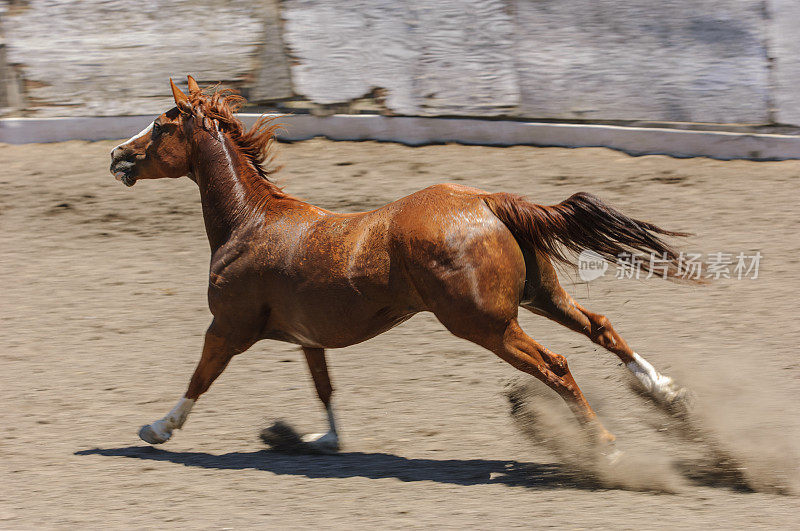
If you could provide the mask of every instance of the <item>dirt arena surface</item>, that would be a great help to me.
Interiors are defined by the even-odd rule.
[[[256,433],[274,419],[283,418],[304,431],[324,429],[325,419],[297,346],[264,341],[236,359],[195,408],[184,429],[156,450],[137,439],[137,428],[164,415],[185,390],[210,319],[205,299],[208,252],[196,186],[190,180],[140,182],[128,190],[108,173],[110,142],[16,146],[0,145],[0,423],[0,528],[90,528],[412,527],[793,528],[800,526],[800,496],[775,493],[796,489],[800,384],[800,329],[796,310],[800,273],[799,162],[726,162],[653,156],[635,158],[605,149],[484,148],[451,145],[414,148],[378,143],[336,143],[318,140],[281,146],[279,183],[304,200],[338,211],[368,210],[436,182],[459,182],[490,190],[524,193],[535,202],[552,204],[577,191],[591,191],[628,213],[668,228],[697,232],[682,248],[701,252],[762,253],[758,280],[721,280],[703,288],[652,280],[600,279],[584,284],[573,271],[562,276],[565,286],[583,304],[610,317],[616,328],[639,353],[693,390],[702,430],[735,458],[745,483],[738,486],[686,471],[690,457],[702,469],[703,443],[677,437],[661,414],[629,390],[625,372],[614,356],[554,323],[521,310],[521,325],[538,341],[567,356],[576,379],[626,454],[638,458],[619,481],[600,481],[548,447],[523,436],[510,417],[503,385],[518,373],[489,352],[449,335],[430,315],[421,315],[372,341],[328,353],[345,451],[337,456],[283,455],[265,450]]]

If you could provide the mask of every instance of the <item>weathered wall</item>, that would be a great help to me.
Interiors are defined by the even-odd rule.
[[[512,111],[521,101],[514,59],[514,20],[505,2],[494,0],[445,0],[433,3],[423,0],[396,1],[386,0],[359,0],[348,2],[334,2],[323,0],[289,0],[284,2],[285,42],[298,61],[291,67],[296,92],[316,102],[335,103],[361,97],[377,88],[386,89],[386,107],[396,113],[417,115],[446,114],[494,115]]]
[[[796,0],[527,0],[213,0],[161,2],[18,0],[0,18],[0,28],[5,36],[8,63],[23,75],[23,115],[107,115],[157,112],[169,104],[167,78],[193,73],[202,82],[220,81],[242,90],[256,103],[347,110],[360,109],[353,101],[371,102],[366,108],[392,114],[431,116],[455,115],[614,121],[664,121],[800,125],[800,32],[800,3]]]
[[[774,85],[773,90],[777,122],[800,125],[800,2],[796,0],[768,0],[768,15],[770,19],[769,49],[774,65]]]
[[[136,114],[162,111],[169,102],[169,76],[181,77],[185,84],[185,72],[197,73],[199,81],[225,81],[237,87],[253,71],[263,25],[261,3],[254,0],[203,0],[168,2],[154,0],[124,1],[83,0],[69,2],[54,0],[30,0],[17,6],[3,17],[2,23],[7,45],[7,61],[19,64],[24,76],[26,109],[36,116]]]
[[[695,0],[666,2],[649,0],[555,0],[533,1],[517,0],[517,62],[522,94],[520,114],[567,118],[709,122],[767,122],[769,105],[768,65],[764,45],[764,21],[761,10],[761,0]]]

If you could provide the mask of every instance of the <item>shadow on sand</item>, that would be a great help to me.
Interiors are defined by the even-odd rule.
[[[373,479],[395,478],[404,481],[432,481],[440,483],[460,485],[499,484],[543,489],[574,488],[589,490],[602,489],[602,485],[592,478],[579,475],[558,464],[523,463],[515,461],[487,460],[458,460],[414,459],[383,453],[344,452],[334,455],[295,455],[266,450],[247,452],[234,452],[218,455],[201,452],[177,452],[146,446],[130,446],[117,448],[78,450],[75,455],[98,455],[110,457],[122,457],[155,461],[165,461],[192,467],[226,470],[259,470],[281,475],[302,476],[310,478],[344,478],[361,477]]]

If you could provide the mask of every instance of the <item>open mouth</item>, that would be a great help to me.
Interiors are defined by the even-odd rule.
[[[118,171],[114,173],[116,180],[120,181],[128,187],[133,186],[136,182],[136,177],[132,175],[131,171]]]
[[[133,186],[136,182],[136,178],[134,175],[134,165],[127,161],[118,161],[112,163],[111,170],[116,180],[120,181],[128,187]]]

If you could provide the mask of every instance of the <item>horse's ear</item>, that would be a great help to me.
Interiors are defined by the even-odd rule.
[[[194,78],[190,75],[188,75],[188,84],[189,92],[193,95],[201,92],[201,89]]]
[[[174,99],[176,104],[179,109],[185,112],[191,112],[191,105],[188,98],[174,83],[170,77],[170,83]]]

